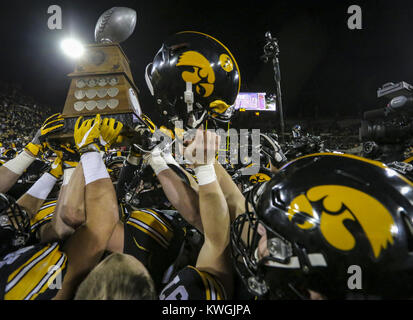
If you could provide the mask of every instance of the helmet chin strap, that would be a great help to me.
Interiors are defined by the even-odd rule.
[[[193,112],[194,95],[192,89],[192,82],[186,82],[186,90],[184,93],[184,100],[187,105],[187,112],[189,113]]]
[[[199,120],[196,120],[193,108],[194,100],[194,96],[192,88],[192,82],[186,82],[186,90],[184,93],[184,102],[186,103],[187,107],[187,113],[189,114],[188,121],[188,125],[193,128],[197,128],[203,121],[207,112],[205,111],[204,111]]]

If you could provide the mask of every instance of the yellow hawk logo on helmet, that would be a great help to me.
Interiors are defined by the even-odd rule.
[[[180,57],[177,66],[189,66],[193,67],[193,72],[186,71],[182,72],[182,79],[186,82],[191,82],[196,88],[196,92],[203,97],[207,97],[211,95],[214,90],[215,76],[214,70],[212,68],[209,61],[201,54],[195,51],[185,51]],[[201,92],[201,88],[203,88],[203,93]]]
[[[370,244],[376,259],[378,259],[382,251],[387,248],[388,243],[393,244],[393,238],[392,233],[396,226],[392,216],[386,208],[378,201],[372,197],[360,191],[349,187],[336,185],[325,185],[314,187],[308,190],[306,194],[302,194],[293,199],[288,208],[288,217],[291,222],[293,218],[297,213],[306,218],[304,222],[295,222],[296,226],[304,230],[309,230],[315,227],[319,222],[319,227],[323,236],[328,243],[335,248],[342,251],[350,251],[356,246],[356,240],[352,233],[346,228],[343,222],[346,220],[351,220],[359,223],[363,230]],[[321,201],[323,209],[320,217],[316,216],[311,203]]]
[[[223,70],[227,72],[231,72],[233,69],[233,63],[230,57],[226,54],[221,54],[219,58],[220,64]]]
[[[267,175],[263,173],[258,173],[254,175],[252,175],[249,179],[249,181],[253,184],[259,183],[267,181],[269,181],[271,178]]]

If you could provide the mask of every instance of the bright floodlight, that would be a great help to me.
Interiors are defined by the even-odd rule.
[[[84,48],[82,44],[77,40],[73,39],[66,39],[62,41],[61,46],[62,49],[65,54],[72,58],[77,58],[81,56],[84,52]]]

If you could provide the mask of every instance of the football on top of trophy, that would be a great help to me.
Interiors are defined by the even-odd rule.
[[[133,32],[136,26],[137,14],[135,10],[130,8],[124,7],[113,7],[102,14],[99,18],[96,25],[95,30],[95,41],[98,43],[120,43],[128,39]]]

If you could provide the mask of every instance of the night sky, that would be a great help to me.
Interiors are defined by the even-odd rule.
[[[210,34],[224,43],[232,52],[240,67],[242,83],[241,91],[274,93],[275,89],[271,64],[265,64],[260,60],[263,50],[265,32],[270,31],[279,40],[283,98],[286,117],[295,117],[360,115],[363,111],[382,106],[376,98],[376,89],[386,82],[406,81],[413,84],[413,2],[400,0],[352,1],[281,0],[229,1],[74,1],[26,1],[2,1],[0,24],[1,36],[1,64],[0,81],[20,84],[25,92],[41,103],[51,105],[55,111],[62,111],[69,85],[67,74],[73,71],[75,64],[60,51],[60,40],[70,35],[75,36],[86,43],[94,43],[94,30],[97,19],[106,10],[115,6],[124,6],[134,8],[138,15],[135,33],[121,45],[131,62],[134,80],[141,92],[140,100],[144,110],[152,109],[153,103],[144,80],[144,67],[151,61],[165,39],[173,33],[184,30],[194,30]],[[363,11],[363,30],[349,30],[347,26],[347,8],[352,4],[360,5]],[[49,30],[47,26],[47,8],[54,4],[60,5],[63,13],[63,30]]]

